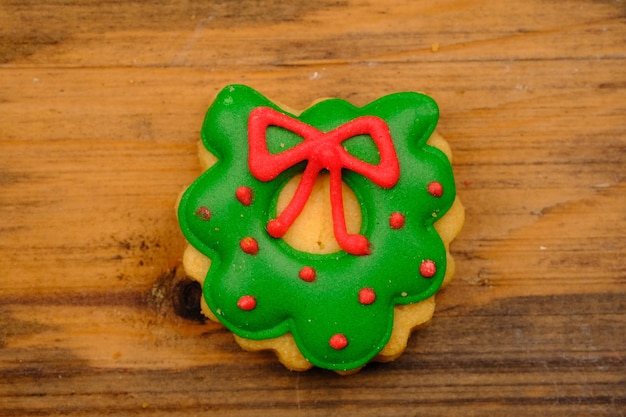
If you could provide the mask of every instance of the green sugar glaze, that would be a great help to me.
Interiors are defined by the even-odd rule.
[[[360,108],[338,99],[323,100],[297,116],[284,111],[252,88],[232,84],[221,91],[207,112],[201,133],[203,145],[219,159],[186,190],[180,202],[178,216],[182,232],[193,246],[213,261],[202,288],[205,300],[216,317],[238,336],[258,340],[274,338],[290,332],[306,360],[321,368],[344,371],[362,367],[383,349],[392,334],[394,306],[420,302],[434,294],[441,286],[446,271],[446,248],[432,224],[451,207],[455,197],[455,186],[450,162],[442,152],[426,143],[437,123],[439,109],[432,99],[422,94],[407,92],[388,95]],[[362,215],[361,235],[369,242],[369,254],[352,255],[344,250],[330,254],[318,255],[299,251],[267,232],[267,225],[276,215],[276,201],[282,188],[293,176],[304,172],[309,162],[305,160],[287,167],[271,179],[260,180],[251,173],[249,162],[250,113],[261,107],[267,107],[323,132],[330,132],[362,117],[375,116],[386,123],[399,165],[399,175],[393,187],[384,188],[358,172],[345,168],[341,169],[341,178],[354,192],[359,202]],[[373,166],[381,162],[379,148],[370,134],[357,134],[341,143],[348,155]],[[300,146],[306,139],[294,131],[278,126],[270,126],[264,131],[268,152],[277,155]]]

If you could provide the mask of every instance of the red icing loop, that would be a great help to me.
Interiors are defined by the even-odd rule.
[[[248,254],[255,255],[258,253],[259,249],[258,243],[254,238],[250,237],[244,237],[240,242],[240,246],[243,251]]]
[[[428,278],[434,276],[437,270],[435,262],[431,260],[424,260],[421,264],[419,270],[420,268],[420,273],[423,277]]]
[[[241,186],[239,187],[238,187],[235,193],[236,197],[240,202],[242,204],[245,206],[249,206],[252,202],[252,189],[246,186]]]
[[[376,295],[375,291],[371,288],[362,288],[359,292],[359,297],[358,295],[359,303],[360,303],[364,305],[369,305],[373,303],[376,299]]]
[[[438,198],[442,196],[443,194],[443,188],[440,182],[436,181],[432,181],[434,182],[429,183],[427,187],[428,192],[433,196]]]
[[[338,333],[340,334],[336,334],[331,337],[329,343],[332,348],[336,350],[340,350],[345,348],[348,344],[348,340],[344,334]]]
[[[203,206],[197,209],[195,213],[198,217],[205,221],[207,221],[209,220],[211,216],[211,212],[210,211],[207,207]]]
[[[400,229],[404,227],[405,223],[405,216],[401,213],[397,212],[393,212],[395,213],[392,213],[389,219],[389,223],[391,228],[394,229]]]
[[[365,116],[359,117],[329,132],[323,132],[298,120],[267,107],[258,107],[251,112],[248,125],[249,141],[249,170],[260,181],[269,181],[274,179],[286,169],[306,160],[307,164],[293,198],[278,218],[269,222],[268,233],[273,237],[278,238],[282,237],[303,209],[310,195],[319,172],[324,169],[330,173],[330,187],[331,209],[335,238],[343,250],[354,255],[366,255],[370,253],[368,240],[363,236],[348,234],[346,227],[342,193],[342,169],[347,169],[363,175],[382,188],[391,188],[398,182],[400,170],[398,160],[388,126],[382,119],[374,116]],[[380,160],[376,166],[360,160],[348,153],[341,145],[344,141],[358,135],[370,135],[379,150]],[[299,145],[277,154],[270,153],[267,146],[266,131],[269,126],[277,126],[293,132],[305,139]]]
[[[240,298],[237,303],[237,306],[241,309],[245,311],[249,311],[253,310],[256,306],[256,298],[252,296],[248,295],[245,295]]]
[[[304,266],[299,272],[299,278],[306,282],[313,282],[316,278],[316,272],[313,268],[309,266]]]

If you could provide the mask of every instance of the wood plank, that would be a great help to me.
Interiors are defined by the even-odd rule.
[[[554,414],[566,409],[575,416],[593,415],[618,415],[622,406],[623,362],[610,339],[603,336],[605,331],[617,338],[625,330],[622,312],[616,314],[613,307],[625,307],[623,295],[586,295],[523,297],[501,300],[479,308],[441,309],[431,325],[417,334],[406,355],[389,365],[373,365],[348,379],[316,370],[302,374],[286,372],[262,353],[240,353],[229,344],[224,331],[199,332],[200,325],[186,325],[163,329],[158,338],[159,346],[148,336],[124,340],[124,335],[107,334],[103,342],[96,319],[75,335],[85,349],[76,349],[76,342],[64,339],[52,349],[49,344],[9,349],[22,366],[7,373],[14,385],[0,384],[0,394],[12,398],[5,410],[27,414],[48,413],[51,406],[59,413],[86,415],[94,412],[133,415],[148,409],[156,415],[203,410],[216,413],[260,415],[271,411],[277,415],[288,415],[299,410],[310,410],[312,415],[343,412],[350,414],[367,407],[371,414],[393,410],[400,415],[414,415],[416,409],[443,416],[451,410],[486,415],[514,410],[515,414],[524,416],[539,412]],[[138,336],[143,319],[128,311],[120,311],[127,326],[133,327],[126,336]],[[163,353],[179,350],[176,367],[171,366],[171,358]],[[101,356],[85,358],[81,355],[102,350]],[[213,355],[202,354],[207,347],[213,348]],[[244,399],[233,396],[235,390]],[[464,324],[459,332],[459,320]],[[137,362],[145,365],[136,369]]]
[[[626,412],[626,163],[626,9],[621,1],[566,0],[562,2],[461,0],[425,1],[217,1],[101,2],[29,0],[1,2],[0,7],[0,416],[59,415],[326,415],[620,416]],[[442,112],[438,129],[452,145],[458,192],[468,212],[465,227],[452,247],[457,266],[456,279],[438,295],[434,320],[411,338],[405,354],[391,364],[374,364],[347,378],[320,370],[298,373],[286,371],[271,354],[242,352],[223,327],[198,318],[196,291],[188,284],[180,263],[184,244],[173,210],[178,195],[200,172],[195,148],[203,116],[215,93],[228,83],[245,83],[283,104],[300,110],[319,97],[337,96],[361,105],[395,91],[424,91],[436,99]]]

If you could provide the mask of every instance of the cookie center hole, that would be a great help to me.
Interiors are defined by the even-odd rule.
[[[310,196],[303,210],[283,237],[284,241],[292,247],[297,250],[314,254],[328,254],[342,250],[334,236],[332,215],[330,199],[330,178],[328,173],[319,173]],[[354,193],[347,184],[342,183],[343,202],[347,231],[352,234],[359,232],[362,220],[360,206]],[[301,175],[296,175],[282,188],[277,201],[277,210],[278,216],[286,208],[293,196],[301,179]]]

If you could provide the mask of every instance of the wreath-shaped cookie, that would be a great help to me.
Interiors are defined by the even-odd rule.
[[[431,297],[443,283],[448,259],[447,246],[433,226],[455,202],[455,186],[449,160],[443,152],[427,143],[437,123],[438,107],[430,97],[416,93],[400,93],[386,96],[360,109],[338,98],[321,101],[296,116],[282,109],[248,86],[234,85],[221,90],[207,113],[202,130],[203,144],[218,160],[184,192],[179,205],[178,216],[182,231],[191,245],[212,261],[203,283],[204,298],[213,315],[240,338],[259,340],[274,339],[290,333],[305,359],[317,367],[343,371],[358,369],[380,353],[390,339],[396,306],[417,303]],[[299,250],[282,240],[306,204],[319,175],[328,175],[333,231],[341,250],[326,254],[313,254]],[[353,192],[361,210],[361,226],[359,233],[349,233],[341,188],[347,185]],[[277,200],[285,184],[300,174],[297,190],[284,209],[277,213]]]

